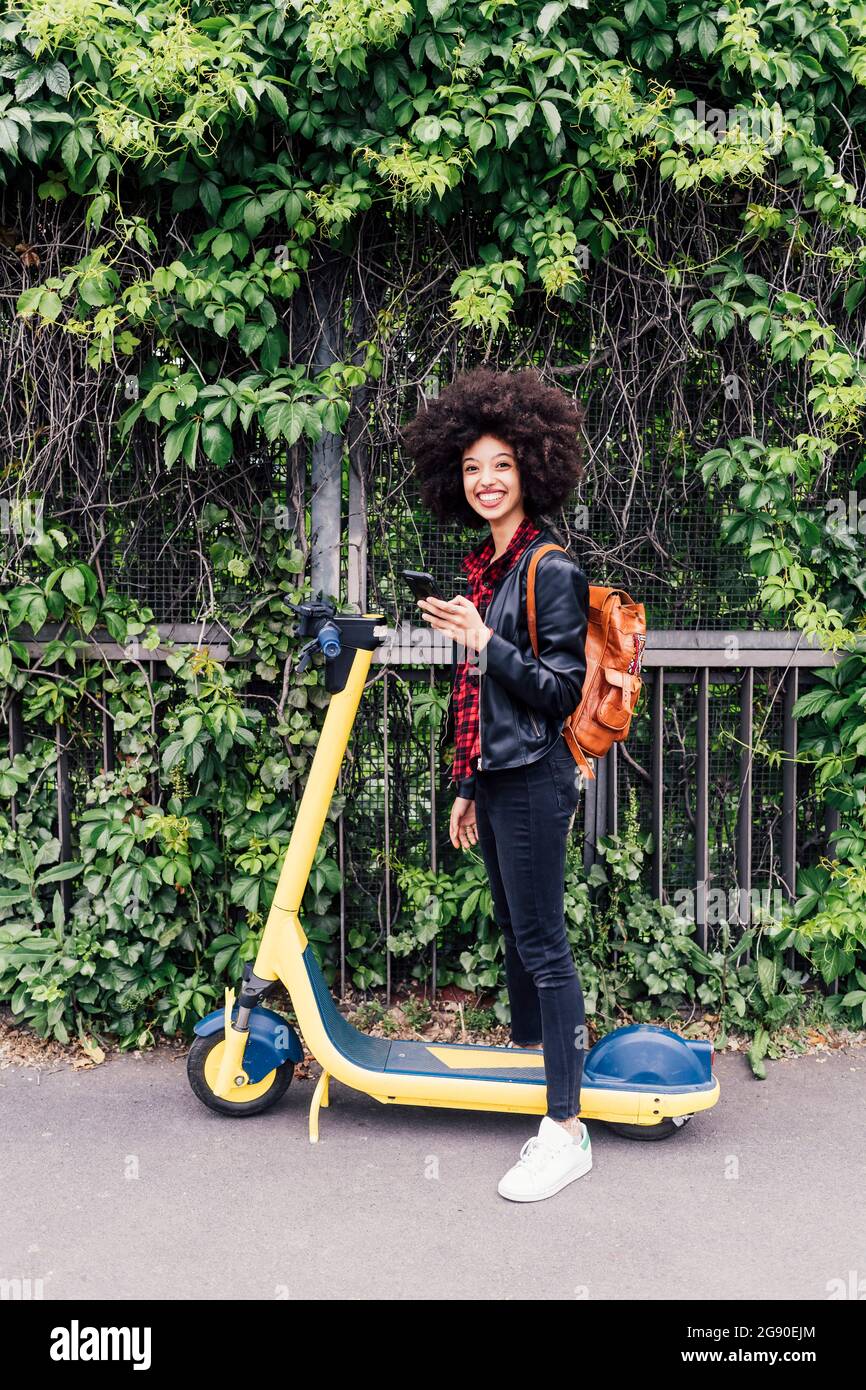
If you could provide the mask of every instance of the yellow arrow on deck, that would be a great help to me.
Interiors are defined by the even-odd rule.
[[[544,1068],[543,1054],[539,1051],[526,1051],[516,1050],[501,1051],[485,1050],[475,1047],[440,1047],[428,1046],[427,1050],[437,1059],[452,1069],[479,1070],[526,1068]]]

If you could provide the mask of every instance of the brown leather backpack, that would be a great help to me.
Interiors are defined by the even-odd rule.
[[[588,625],[585,644],[586,668],[580,703],[564,723],[562,732],[575,760],[586,778],[595,779],[595,773],[586,757],[603,757],[613,744],[627,737],[642,687],[641,668],[646,639],[645,605],[633,601],[624,590],[590,585]],[[539,561],[548,551],[565,549],[555,544],[545,544],[532,553],[527,578],[527,620],[534,655],[538,656],[535,598],[535,572]]]

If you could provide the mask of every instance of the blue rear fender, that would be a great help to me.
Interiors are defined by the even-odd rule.
[[[583,1078],[584,1084],[606,1086],[623,1085],[638,1088],[684,1091],[710,1089],[715,1085],[712,1069],[713,1043],[705,1039],[686,1039],[666,1028],[644,1024],[637,1024],[619,1028],[597,1041],[587,1054]]]
[[[251,1083],[258,1083],[271,1071],[287,1062],[297,1063],[303,1060],[304,1055],[302,1046],[296,1032],[286,1020],[270,1009],[258,1006],[252,1010],[249,1020],[249,1036],[244,1052],[243,1065]],[[195,1034],[200,1037],[209,1037],[224,1030],[224,1009],[218,1009],[201,1019],[194,1027]],[[232,1015],[233,1019],[237,1017],[237,1006]]]

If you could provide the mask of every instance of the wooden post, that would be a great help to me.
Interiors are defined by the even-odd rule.
[[[311,582],[314,595],[321,591],[325,597],[340,599],[340,568],[343,437],[324,431],[312,447],[311,548]],[[341,280],[331,263],[317,270],[311,278],[314,310],[318,328],[314,360],[315,373],[323,372],[341,357],[342,305]]]

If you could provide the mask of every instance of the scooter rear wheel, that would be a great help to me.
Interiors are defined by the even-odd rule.
[[[187,1059],[187,1074],[193,1092],[208,1108],[221,1114],[239,1118],[258,1114],[270,1108],[285,1094],[294,1074],[294,1063],[287,1061],[267,1074],[261,1081],[235,1088],[230,1099],[216,1096],[212,1088],[216,1081],[224,1043],[224,1030],[205,1037],[196,1037]]]
[[[682,1123],[678,1124],[672,1117],[666,1117],[657,1124],[645,1126],[613,1122],[609,1122],[609,1128],[621,1135],[628,1138],[645,1141],[655,1141],[667,1138],[678,1132],[692,1119],[692,1115],[679,1117]]]

